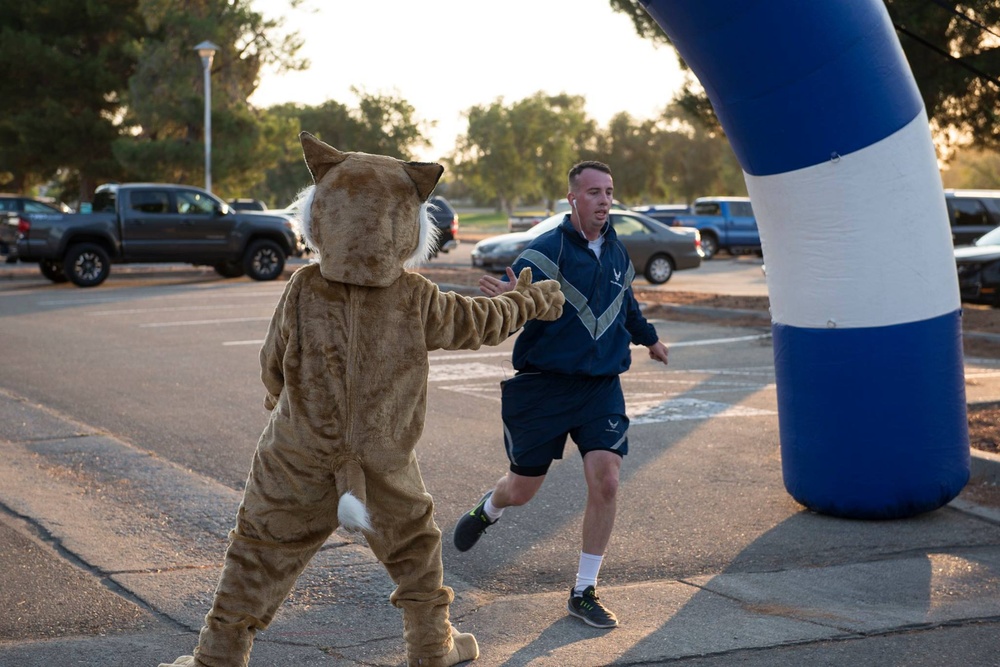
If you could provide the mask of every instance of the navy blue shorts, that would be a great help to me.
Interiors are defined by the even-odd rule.
[[[546,474],[552,462],[562,457],[567,435],[571,437],[582,455],[590,451],[605,450],[624,456],[628,449],[627,432],[629,421],[625,414],[625,401],[618,376],[590,377],[524,372],[502,383],[502,415],[505,445],[512,472],[525,476],[541,476]]]

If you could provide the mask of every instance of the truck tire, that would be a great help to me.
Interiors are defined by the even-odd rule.
[[[225,278],[235,278],[243,276],[245,272],[241,261],[226,261],[218,263],[213,266],[214,270],[221,276]]]
[[[109,254],[105,248],[98,244],[85,242],[71,246],[65,256],[63,263],[63,271],[70,281],[80,287],[91,287],[99,285],[106,280],[110,272],[111,263]]]
[[[62,264],[54,260],[43,260],[39,262],[40,270],[43,276],[52,282],[57,284],[66,283],[69,279],[63,270]]]
[[[243,262],[244,271],[251,279],[259,281],[267,281],[275,279],[283,273],[286,257],[285,251],[277,242],[267,239],[261,239],[251,243],[246,252]]]
[[[719,243],[717,237],[712,232],[702,232],[701,237],[701,246],[705,260],[711,259],[719,252]]]
[[[646,266],[644,273],[645,277],[649,283],[656,285],[666,283],[671,277],[675,269],[673,261],[670,257],[664,254],[655,254],[649,261]]]

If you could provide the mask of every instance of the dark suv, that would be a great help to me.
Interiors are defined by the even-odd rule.
[[[431,198],[429,212],[439,231],[438,243],[431,253],[431,258],[436,257],[439,252],[446,252],[458,246],[457,238],[459,222],[458,214],[448,200],[442,196],[436,195]]]
[[[945,190],[945,194],[954,246],[967,245],[1000,225],[1000,190]]]

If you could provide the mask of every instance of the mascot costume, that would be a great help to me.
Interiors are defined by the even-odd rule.
[[[433,502],[424,487],[414,451],[424,425],[429,350],[471,349],[498,344],[532,318],[558,319],[564,299],[555,280],[531,282],[530,269],[522,272],[513,291],[499,297],[468,297],[441,292],[433,282],[405,269],[426,258],[436,229],[429,220],[427,200],[444,170],[439,164],[404,162],[390,157],[339,151],[307,133],[299,135],[314,184],[299,200],[304,232],[320,259],[293,274],[276,308],[261,354],[262,376],[270,418],[257,447],[216,593],[193,656],[180,657],[173,666],[240,667],[247,665],[255,632],[267,627],[307,563],[339,525],[361,531],[397,586],[389,600],[402,611],[408,666],[445,667],[479,657],[474,635],[456,632],[448,620],[453,591],[443,584],[440,531],[433,519]]]

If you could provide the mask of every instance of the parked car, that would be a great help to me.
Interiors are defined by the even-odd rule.
[[[68,206],[51,198],[46,198],[48,201],[33,197],[15,194],[0,194],[0,255],[5,256],[8,263],[17,262],[16,244],[19,232],[20,214],[25,213],[37,213],[41,214],[50,213],[58,214],[73,212]]]
[[[653,284],[667,283],[675,271],[697,268],[701,263],[700,236],[697,230],[688,228],[669,227],[639,213],[614,209],[609,217],[619,238],[626,247],[636,271]],[[472,266],[493,272],[502,273],[536,237],[558,226],[565,219],[565,213],[551,216],[526,232],[509,233],[487,238],[477,243],[472,252]]]
[[[246,198],[236,198],[228,201],[229,206],[233,209],[239,211],[265,211],[269,209],[264,202],[258,199]]]
[[[1000,227],[980,237],[971,246],[955,247],[954,252],[957,268],[961,299],[963,302],[987,304],[1000,309]]]
[[[685,204],[657,204],[632,207],[632,210],[641,213],[658,221],[664,224],[671,225],[679,215],[691,214],[691,207]]]
[[[957,246],[969,244],[988,232],[1000,226],[1000,190],[962,190],[948,189],[944,191],[952,233],[953,244]]]
[[[100,285],[109,276],[111,263],[150,262],[180,262],[211,266],[223,277],[237,277],[245,274],[255,280],[272,280],[281,275],[288,255],[300,255],[303,249],[295,226],[287,217],[248,211],[238,212],[210,193],[191,186],[150,183],[102,185],[96,189],[91,214],[27,213],[20,214],[17,250],[21,260],[38,262],[43,275],[54,282],[71,281],[82,288]]]
[[[459,226],[459,217],[454,208],[446,198],[436,194],[429,200],[430,206],[429,212],[439,231],[438,243],[431,253],[431,257],[436,257],[439,252],[446,253],[458,246],[459,241],[457,237]]]

